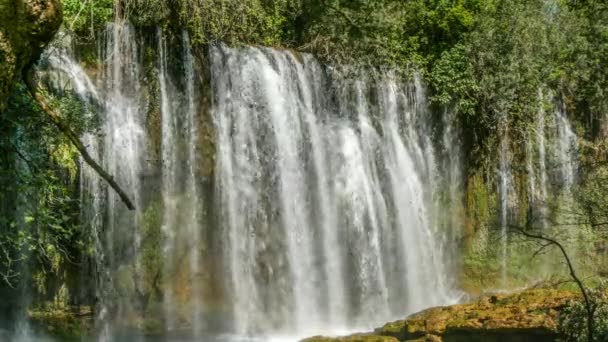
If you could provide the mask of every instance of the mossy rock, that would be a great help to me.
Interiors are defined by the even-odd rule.
[[[384,336],[367,334],[356,334],[351,336],[341,337],[331,337],[317,336],[305,339],[300,342],[399,342],[396,338],[388,336]]]
[[[94,314],[90,307],[86,306],[74,307],[59,307],[51,304],[33,308],[28,311],[28,317],[34,326],[53,336],[59,337],[63,340],[78,339],[89,334],[93,330],[94,322]]]
[[[574,293],[566,291],[548,290],[530,290],[518,294],[486,296],[473,303],[434,308],[423,311],[403,320],[389,323],[382,327],[375,330],[374,334],[394,337],[401,341],[414,340],[432,340],[440,337],[443,342],[478,341],[553,341],[558,337],[557,326],[559,312],[568,301],[577,297]]]
[[[559,338],[557,328],[559,312],[570,301],[578,297],[575,293],[568,291],[537,289],[514,294],[487,295],[472,303],[432,308],[423,311],[411,316],[406,319],[388,323],[371,333],[354,335],[343,337],[329,337],[317,336],[306,339],[301,342],[386,342],[390,341],[461,342],[486,342],[555,341]]]

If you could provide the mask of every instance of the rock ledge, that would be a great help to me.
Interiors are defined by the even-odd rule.
[[[560,310],[571,300],[576,299],[576,294],[567,291],[549,290],[529,290],[517,294],[495,295],[485,296],[472,303],[432,308],[413,315],[404,320],[388,323],[370,333],[337,338],[322,337],[318,336],[303,340],[307,342],[391,342],[396,341],[471,342],[485,342],[554,341],[558,338],[557,325]]]

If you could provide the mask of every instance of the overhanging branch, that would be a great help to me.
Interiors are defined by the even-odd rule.
[[[77,134],[70,128],[68,124],[63,121],[59,112],[52,108],[46,97],[40,89],[45,89],[38,81],[35,75],[35,71],[31,69],[25,74],[25,81],[29,91],[33,98],[37,101],[56,127],[65,135],[79,152],[84,160],[100,177],[104,179],[117,194],[129,210],[135,210],[135,206],[123,189],[118,185],[113,176],[106,172],[91,156]]]

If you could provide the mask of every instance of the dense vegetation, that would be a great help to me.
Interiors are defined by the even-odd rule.
[[[194,42],[200,44],[223,42],[231,44],[255,44],[286,47],[311,52],[332,63],[378,66],[421,71],[433,89],[433,99],[436,104],[448,105],[459,113],[464,127],[470,131],[470,149],[479,149],[487,143],[504,115],[519,126],[526,125],[539,108],[538,90],[545,89],[560,97],[585,128],[586,137],[592,139],[605,135],[601,120],[608,107],[603,92],[606,86],[605,56],[608,48],[607,27],[608,5],[601,1],[554,0],[550,1],[498,0],[420,0],[406,1],[384,0],[375,1],[365,0],[348,1],[334,0],[254,0],[250,1],[222,0],[205,1],[183,0],[122,0],[120,14],[141,28],[168,27],[178,30],[188,27]],[[113,1],[71,1],[65,0],[66,26],[83,39],[93,39],[112,15]]]
[[[552,95],[566,107],[584,141],[582,183],[577,199],[594,229],[600,230],[606,227],[608,189],[605,140],[608,136],[608,68],[608,4],[600,0],[306,0],[120,0],[64,0],[64,29],[72,32],[87,59],[95,59],[96,44],[108,22],[115,16],[129,19],[139,30],[154,35],[157,26],[177,32],[187,28],[195,46],[217,43],[269,45],[313,53],[328,63],[396,69],[406,76],[413,71],[420,72],[429,84],[433,107],[449,108],[455,113],[465,137],[465,153],[471,176],[491,163],[496,157],[497,140],[508,125],[513,146],[521,145],[541,106],[552,100],[539,98],[539,92]],[[66,268],[86,266],[91,247],[84,223],[79,221],[78,192],[78,154],[58,132],[21,85],[10,96],[8,108],[0,114],[0,241],[0,274],[5,292],[33,283],[41,294],[55,282],[49,279],[66,277]],[[94,129],[93,115],[67,93],[55,98],[55,104],[77,132]],[[579,322],[569,318],[564,324],[575,330]],[[440,117],[445,111],[436,109],[435,114]],[[575,306],[569,311],[576,314],[580,308]]]

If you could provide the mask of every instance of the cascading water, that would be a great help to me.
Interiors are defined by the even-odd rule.
[[[507,284],[507,278],[508,272],[507,268],[508,260],[508,225],[509,201],[511,181],[511,169],[509,157],[509,147],[508,130],[506,126],[500,139],[499,162],[498,176],[499,184],[500,229],[500,243],[501,277],[501,284],[504,288]]]
[[[161,103],[161,116],[162,194],[164,209],[162,229],[164,236],[163,248],[164,262],[164,274],[173,277],[188,277],[189,297],[190,307],[184,315],[189,317],[184,319],[190,322],[195,335],[200,335],[203,329],[203,313],[200,280],[202,269],[200,252],[202,229],[200,218],[201,203],[197,173],[198,121],[199,123],[198,93],[196,88],[194,59],[187,32],[182,35],[182,46],[183,68],[181,78],[186,82],[183,96],[176,85],[178,81],[171,78],[168,66],[168,54],[166,37],[159,30],[159,76]],[[178,329],[179,320],[178,307],[184,305],[185,300],[177,300],[179,282],[166,280],[163,295],[166,325],[168,330]]]
[[[105,95],[101,147],[103,166],[117,179],[139,209],[142,205],[142,174],[144,173],[146,144],[145,120],[143,116],[140,80],[140,64],[134,29],[127,24],[117,23],[109,26],[106,32],[106,45],[101,57],[105,63],[101,80]],[[139,246],[140,242],[139,215],[134,215],[125,208],[114,192],[108,189],[107,199],[104,205],[108,219],[104,226],[104,248],[107,252],[106,265],[101,266],[108,269],[108,279],[102,279],[101,290],[106,298],[100,298],[102,307],[99,311],[99,319],[104,340],[111,340],[112,315],[124,317],[133,311],[133,299],[120,296],[116,287],[117,278],[129,277],[129,282],[136,292],[142,292]]]
[[[99,296],[98,321],[102,340],[110,340],[120,332],[120,324],[155,319],[167,333],[183,332],[200,337],[212,330],[240,335],[311,334],[359,328],[368,328],[425,308],[455,301],[436,214],[440,209],[435,197],[440,173],[431,138],[423,85],[417,77],[412,83],[399,81],[396,76],[327,68],[308,55],[299,55],[270,49],[211,47],[208,66],[198,65],[186,32],[178,39],[181,50],[172,50],[177,39],[169,40],[160,30],[157,35],[158,110],[145,94],[154,94],[154,85],[145,85],[137,41],[129,24],[110,25],[102,55],[105,66],[96,83],[89,80],[77,64],[61,53],[53,67],[71,76],[77,94],[99,108],[103,122],[98,133],[82,137],[91,151],[135,200],[137,213],[128,212],[115,195],[86,167],[82,168],[83,218],[90,222],[96,240]],[[204,110],[209,111],[215,142],[214,188],[203,192],[201,141],[210,137],[202,128]],[[201,105],[205,96],[198,72],[209,67],[211,101],[209,108]],[[160,254],[160,273],[152,272],[155,256]],[[212,203],[212,215],[205,214],[204,203]],[[451,178],[459,177],[455,159]],[[158,219],[158,234],[153,228]]]
[[[570,197],[570,191],[576,180],[577,164],[578,139],[572,128],[564,109],[563,105],[555,104],[551,115],[547,115],[542,102],[545,98],[542,91],[538,91],[541,104],[536,118],[535,131],[537,149],[536,153],[537,163],[533,163],[534,153],[531,147],[533,140],[529,138],[527,142],[530,146],[527,152],[529,187],[528,191],[531,195],[532,203],[539,212],[541,225],[545,227],[548,213],[547,203],[551,196]],[[550,177],[553,181],[549,182]]]
[[[577,151],[578,139],[572,128],[562,104],[554,110],[554,119],[557,133],[556,135],[557,141],[556,153],[555,157],[559,171],[561,183],[563,187],[563,191],[568,195],[575,182],[576,177]]]
[[[323,68],[309,56],[300,56],[301,62],[293,55],[268,49],[231,49],[219,47],[212,50],[212,80],[215,92],[214,113],[218,135],[217,184],[219,222],[226,234],[224,239],[236,332],[245,334],[257,330],[272,330],[279,327],[297,331],[323,331],[323,322],[354,322],[374,325],[390,318],[449,300],[448,284],[432,222],[431,180],[434,165],[429,162],[430,144],[426,136],[420,136],[416,128],[422,124],[423,104],[419,103],[420,86],[403,87],[388,74],[377,80],[364,76],[350,82]],[[329,83],[340,96],[335,99],[323,89]],[[368,94],[375,94],[378,103],[370,103]]]
[[[458,245],[459,232],[464,209],[462,205],[463,182],[463,169],[462,134],[455,113],[446,109],[443,116],[443,130],[442,141],[444,149],[444,164],[443,168],[447,174],[444,179],[447,183],[448,191],[447,197],[449,205],[448,206],[449,211],[447,215],[438,211],[436,217],[444,217],[445,237],[442,246],[447,247],[447,254],[452,261],[450,264],[450,269],[458,268],[456,255],[450,254],[454,252],[448,247]],[[436,206],[440,211],[442,206]]]
[[[526,152],[528,164],[527,170],[528,176],[528,191],[531,207],[535,216],[533,222],[547,234],[564,238],[559,228],[569,224],[572,213],[571,189],[574,185],[576,180],[577,158],[577,137],[573,130],[562,105],[557,104],[551,95],[544,95],[542,90],[539,90],[540,106],[535,119],[534,131],[535,139],[528,139],[526,143],[528,147]],[[543,276],[549,276],[556,270],[552,269],[552,257],[545,257],[541,263]],[[548,114],[545,108],[547,99],[553,103],[553,110]],[[531,147],[534,142],[536,143],[536,151]]]
[[[198,95],[196,91],[195,72],[195,64],[193,53],[188,34],[184,32],[182,38],[185,60],[187,110],[187,120],[186,127],[188,139],[188,149],[187,164],[188,172],[186,178],[186,197],[189,203],[188,210],[186,215],[189,219],[187,225],[187,229],[192,245],[190,249],[190,268],[193,303],[192,314],[192,328],[196,338],[202,335],[203,328],[202,324],[203,316],[201,290],[198,278],[203,270],[201,266],[201,254],[199,250],[201,242],[201,238],[199,209],[201,205],[200,196],[200,192],[197,179],[197,146],[199,146],[199,134],[198,123],[200,119],[198,115],[199,109],[197,103]]]
[[[546,153],[545,148],[545,111],[541,108],[537,116],[537,128],[536,126],[537,133],[538,155],[538,165],[539,183],[538,202],[540,206],[541,222],[543,229],[546,225],[547,187]]]
[[[172,273],[175,268],[174,258],[176,251],[176,235],[181,227],[177,223],[179,218],[177,214],[177,194],[179,193],[178,182],[177,148],[176,144],[177,116],[174,112],[175,106],[173,102],[176,97],[170,90],[167,72],[167,44],[160,29],[158,33],[159,41],[159,52],[160,68],[159,76],[161,99],[161,125],[162,142],[161,146],[162,180],[162,194],[164,210],[162,229],[164,237],[162,254],[164,255],[164,274]],[[175,310],[174,290],[171,282],[164,289],[163,296],[167,328],[171,330],[175,329],[175,320],[176,314]]]
[[[90,155],[101,162],[104,168],[115,177],[135,202],[137,206],[141,205],[141,191],[140,176],[142,170],[146,136],[140,109],[140,96],[138,58],[133,29],[129,25],[111,24],[106,31],[105,44],[101,58],[105,63],[98,82],[91,81],[86,72],[72,58],[66,48],[52,49],[44,55],[49,68],[42,73],[55,89],[64,89],[67,84],[71,85],[71,91],[81,99],[91,111],[101,111],[102,123],[95,132],[86,133],[81,138]],[[114,276],[129,272],[133,274],[134,284],[138,285],[138,257],[139,232],[137,228],[138,215],[133,215],[126,210],[118,198],[86,164],[82,163],[80,183],[82,207],[81,220],[87,225],[94,249],[96,267],[98,307],[96,311],[101,341],[112,340],[112,314],[125,315],[131,306],[130,299],[117,296],[114,284]]]

